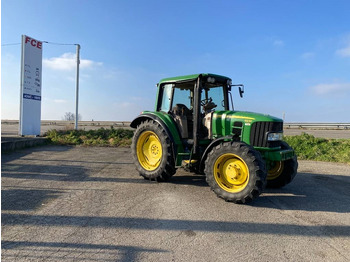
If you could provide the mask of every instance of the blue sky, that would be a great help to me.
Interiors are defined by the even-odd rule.
[[[236,1],[232,0],[198,1],[131,0],[125,1],[92,1],[62,0],[58,1],[1,0],[1,119],[19,119],[19,109],[20,45],[5,45],[20,42],[22,33],[42,41],[64,43],[79,43],[81,47],[81,66],[79,111],[84,120],[131,120],[144,110],[153,110],[156,93],[156,84],[161,78],[196,73],[215,73],[231,77],[234,83],[245,83],[245,95],[242,100],[234,91],[235,109],[265,113],[280,117],[285,113],[285,122],[350,122],[350,1],[302,1],[296,0]],[[43,45],[42,104],[42,120],[61,120],[65,112],[75,112],[75,46]]]

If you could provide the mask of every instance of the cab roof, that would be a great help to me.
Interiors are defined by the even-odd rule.
[[[224,83],[228,81],[226,80],[231,80],[230,78],[225,76],[209,73],[203,73],[199,74],[196,74],[180,76],[175,77],[165,78],[160,80],[159,84],[170,83],[174,83],[187,82],[196,80],[199,76],[201,76],[205,78],[209,78],[210,77],[215,78],[215,82],[222,83]]]

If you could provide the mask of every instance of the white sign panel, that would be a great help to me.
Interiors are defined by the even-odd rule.
[[[40,135],[41,123],[41,87],[42,79],[41,81],[42,71],[42,42],[39,41],[27,36],[22,35],[22,50],[21,73],[20,109],[20,116],[19,135]]]

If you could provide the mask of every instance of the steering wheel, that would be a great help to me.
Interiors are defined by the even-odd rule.
[[[209,99],[205,99],[201,100],[201,106],[204,106],[209,103],[212,102],[212,98],[210,97]]]

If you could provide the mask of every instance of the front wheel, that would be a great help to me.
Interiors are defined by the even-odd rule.
[[[207,182],[211,188],[217,195],[219,197],[227,201],[238,203],[246,203],[251,201],[260,195],[266,183],[266,172],[264,163],[259,152],[258,152],[252,147],[244,143],[238,142],[225,142],[213,148],[211,152],[209,153],[205,163],[205,172]]]
[[[285,161],[276,161],[269,163],[269,168],[267,178],[267,187],[274,188],[279,188],[284,186],[288,184],[293,180],[297,173],[298,164],[296,155],[294,157]],[[282,141],[281,148],[282,149],[292,149],[286,142]]]

